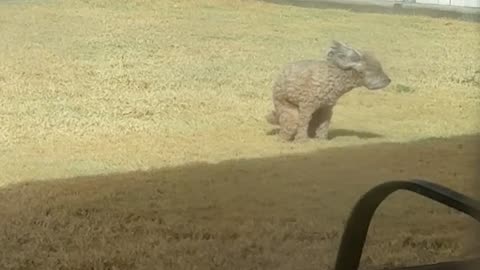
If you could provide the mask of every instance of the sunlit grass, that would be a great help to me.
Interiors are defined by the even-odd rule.
[[[352,13],[340,10],[321,10],[279,6],[251,1],[222,1],[218,0],[190,1],[72,1],[53,3],[0,6],[0,120],[0,150],[3,169],[0,178],[4,183],[29,178],[45,178],[150,168],[201,160],[216,161],[246,157],[272,156],[321,148],[384,141],[406,141],[435,136],[447,136],[476,132],[479,99],[478,24],[422,17],[396,16]],[[338,137],[329,142],[311,142],[304,145],[282,143],[274,136],[265,135],[271,128],[262,117],[272,108],[270,96],[271,82],[281,65],[292,60],[323,57],[332,39],[345,41],[355,46],[375,52],[394,82],[383,92],[369,92],[364,89],[355,90],[341,99],[335,110],[333,128],[378,134],[379,138]]]

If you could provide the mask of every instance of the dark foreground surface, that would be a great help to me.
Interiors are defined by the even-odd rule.
[[[0,191],[0,269],[129,269],[331,269],[343,229],[343,225],[355,201],[372,186],[386,180],[418,178],[428,179],[472,196],[472,187],[475,180],[479,138],[474,136],[447,139],[435,139],[406,144],[384,144],[324,150],[306,155],[224,162],[217,164],[197,164],[155,171],[65,179],[10,186]],[[362,263],[362,267],[411,265],[463,258],[471,248],[469,244],[471,219],[426,199],[404,192],[394,195],[380,207],[371,227]]]

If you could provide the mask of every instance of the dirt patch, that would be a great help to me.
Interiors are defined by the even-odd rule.
[[[0,191],[0,240],[1,246],[0,269],[279,269],[331,269],[345,221],[355,201],[372,186],[386,180],[422,178],[443,184],[460,192],[472,195],[472,184],[476,176],[479,136],[435,139],[406,144],[382,144],[323,150],[314,153],[261,159],[228,161],[215,164],[202,163],[154,171],[55,180],[10,186]],[[362,266],[408,265],[460,258],[468,252],[467,238],[471,219],[445,207],[405,192],[394,195],[379,209],[371,228],[362,262]]]

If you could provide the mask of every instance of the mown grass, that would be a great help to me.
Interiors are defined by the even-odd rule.
[[[0,149],[3,168],[0,177],[3,183],[26,179],[59,177],[157,167],[202,160],[214,162],[231,158],[273,156],[288,153],[309,151],[320,148],[384,141],[407,141],[435,136],[449,136],[474,132],[478,127],[476,107],[479,99],[477,50],[479,43],[476,33],[478,26],[472,23],[421,17],[358,14],[340,10],[320,10],[281,6],[250,1],[85,1],[36,2],[32,4],[2,5],[0,11],[0,76],[1,102]],[[322,57],[333,38],[374,51],[393,80],[385,92],[373,93],[361,88],[345,96],[336,107],[333,128],[352,131],[327,143],[313,142],[302,145],[283,144],[274,136],[266,136],[271,127],[262,118],[271,109],[270,90],[273,77],[280,66],[291,60]],[[355,137],[355,132],[371,132],[382,137],[368,139]]]
[[[453,138],[424,140],[420,143],[384,143],[333,149],[324,149],[310,153],[268,158],[233,160],[213,164],[199,163],[148,171],[32,182],[0,188],[0,269],[10,270],[91,269],[105,270],[182,269],[260,269],[264,270],[315,269],[332,270],[345,222],[356,200],[371,187],[386,180],[417,178],[428,179],[472,196],[471,183],[478,177],[475,167],[478,162],[478,136],[462,136]],[[389,197],[379,208],[373,219],[362,258],[362,269],[381,269],[388,266],[407,266],[459,259],[478,254],[471,249],[471,244],[479,245],[469,233],[474,221],[449,208],[408,192],[398,192]]]
[[[0,4],[0,185],[0,228],[0,268],[5,269],[297,269],[331,269],[345,219],[358,196],[374,185],[390,179],[426,178],[472,195],[471,184],[476,178],[478,136],[451,137],[476,132],[479,95],[477,24],[421,17],[360,14],[339,10],[313,10],[247,1],[207,0],[194,1],[100,0],[66,0],[7,5]],[[335,111],[331,142],[285,143],[267,134],[272,129],[263,118],[271,108],[270,83],[281,65],[296,59],[322,57],[333,38],[374,51],[393,81],[385,91],[373,93],[359,88],[341,99]],[[464,240],[469,227],[457,213],[403,193],[378,210],[363,259],[363,266],[408,265],[462,257],[468,251]],[[450,137],[442,140],[419,140],[432,137]],[[145,173],[131,171],[153,168]]]

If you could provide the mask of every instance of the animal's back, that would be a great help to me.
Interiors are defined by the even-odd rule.
[[[294,103],[297,103],[313,94],[312,91],[313,91],[326,80],[328,64],[325,60],[301,60],[299,61],[292,62],[284,66],[274,84],[273,95],[278,98],[285,98]]]

